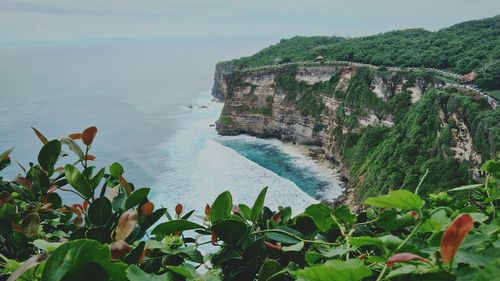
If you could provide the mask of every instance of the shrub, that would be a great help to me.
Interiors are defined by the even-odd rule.
[[[330,206],[320,203],[308,206],[305,211],[294,216],[290,207],[280,207],[276,210],[265,207],[266,187],[261,191],[252,206],[234,203],[230,192],[221,193],[211,205],[206,205],[204,214],[198,220],[192,219],[194,211],[187,211],[179,203],[171,214],[164,208],[157,208],[148,200],[149,188],[137,188],[124,178],[125,170],[118,162],[98,170],[90,164],[96,158],[89,153],[98,129],[91,127],[84,132],[49,141],[40,132],[36,132],[43,144],[36,162],[13,181],[0,180],[0,277],[7,277],[11,280],[225,280],[388,280],[482,280],[496,279],[500,264],[500,221],[497,216],[500,178],[500,159],[487,161],[481,168],[486,175],[484,184],[468,185],[431,195],[426,202],[417,194],[428,182],[424,175],[415,191],[396,190],[384,195],[367,199],[359,213],[353,213],[347,205]],[[82,199],[82,204],[65,205],[59,196],[60,192],[72,192]],[[0,167],[4,168],[12,162],[9,150],[0,155]],[[198,247],[210,243],[215,253],[203,257]],[[62,150],[63,145],[76,154],[77,161],[71,161]],[[207,269],[206,274],[199,274],[196,269],[202,267]],[[76,139],[82,139],[85,149],[81,149]],[[70,160],[70,164],[62,165],[63,160]],[[452,200],[458,196],[468,200]]]

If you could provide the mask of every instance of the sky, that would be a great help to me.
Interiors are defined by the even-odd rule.
[[[162,0],[0,0],[0,46],[35,44],[50,44],[96,42],[104,42],[116,40],[169,40],[173,41],[220,40],[250,40],[287,38],[297,35],[316,35],[359,36],[406,28],[425,28],[429,30],[436,30],[463,21],[490,17],[500,13],[500,0],[354,0],[254,0],[182,0],[178,1]]]

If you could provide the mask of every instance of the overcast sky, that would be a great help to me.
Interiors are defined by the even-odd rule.
[[[57,43],[72,42],[96,42],[119,38],[128,38],[128,40],[144,40],[148,38],[162,38],[172,40],[247,40],[291,37],[295,35],[325,35],[356,36],[372,34],[401,28],[422,27],[431,30],[436,30],[462,21],[493,16],[500,13],[500,0],[349,0],[248,0],[244,1],[230,0],[181,0],[177,1],[161,0],[0,0],[0,45],[35,44],[41,42]]]

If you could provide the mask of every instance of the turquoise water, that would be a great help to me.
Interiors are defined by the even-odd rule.
[[[253,53],[270,42],[251,42],[207,44],[149,44],[90,46],[70,46],[11,48],[0,48],[0,151],[16,146],[11,158],[26,166],[35,159],[41,145],[29,127],[34,126],[51,139],[78,132],[91,125],[99,127],[92,149],[97,166],[105,166],[117,161],[125,166],[125,177],[139,187],[151,187],[154,203],[168,207],[182,202],[188,208],[201,208],[225,190],[231,190],[236,202],[251,204],[263,186],[269,186],[268,206],[291,205],[300,210],[320,197],[334,197],[339,194],[335,179],[315,169],[315,163],[310,159],[285,151],[279,142],[243,136],[234,138],[217,136],[213,126],[223,105],[213,101],[208,90],[212,87],[214,66],[217,61]],[[17,165],[10,165],[0,176],[12,177],[22,171]],[[69,200],[76,200],[69,192],[61,195]]]
[[[321,199],[321,195],[325,189],[332,189],[332,180],[324,177],[321,177],[310,168],[302,168],[298,163],[297,158],[283,150],[273,142],[268,141],[234,140],[224,140],[224,145],[233,149],[245,157],[252,161],[284,178],[288,179],[294,183],[302,190],[314,198]]]

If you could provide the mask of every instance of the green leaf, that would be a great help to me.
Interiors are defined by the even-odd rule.
[[[95,190],[97,188],[101,181],[104,176],[105,172],[105,169],[103,168],[101,169],[100,169],[98,173],[90,180],[91,188],[91,189]]]
[[[204,228],[200,225],[186,220],[173,220],[157,225],[152,232],[152,234],[156,234],[165,235],[173,234],[179,231],[183,231]]]
[[[282,249],[283,252],[298,252],[302,250],[304,246],[304,242],[302,241],[299,242],[293,245],[287,246],[283,246]]]
[[[193,278],[196,274],[195,270],[193,266],[187,264],[183,264],[183,265],[176,266],[168,265],[165,267],[172,271],[186,278]]]
[[[299,243],[302,240],[295,238],[301,236],[301,233],[300,233],[293,229],[286,227],[280,227],[268,232],[266,232],[266,237],[271,240],[282,243],[283,244],[290,245]]]
[[[61,150],[61,142],[58,140],[52,140],[44,145],[40,151],[38,157],[38,161],[42,169],[50,174],[52,174],[55,165],[59,157]]]
[[[126,277],[131,281],[146,281],[144,280],[153,281],[173,281],[175,280],[171,272],[168,272],[161,275],[150,274],[143,271],[137,266],[136,265],[132,265],[127,268],[126,273]]]
[[[100,197],[93,201],[90,205],[88,209],[88,217],[91,223],[97,226],[101,226],[105,225],[111,216],[112,214],[112,206],[110,201],[105,197]]]
[[[364,266],[360,260],[349,260],[346,262],[338,260],[331,260],[320,265],[314,266],[293,272],[290,273],[299,278],[300,280],[309,281],[358,281],[371,275],[371,271],[368,267]]]
[[[124,170],[122,166],[119,163],[115,162],[110,167],[110,175],[117,178],[118,177],[123,174]]]
[[[229,244],[235,244],[243,238],[247,231],[247,225],[239,220],[229,219],[228,220],[224,220],[217,223],[212,226],[212,229],[217,235],[220,239]]]
[[[77,155],[79,159],[83,159],[85,156],[84,152],[82,150],[76,142],[72,139],[68,137],[62,137],[61,140],[61,142],[67,146],[71,151]]]
[[[127,199],[128,198],[126,193],[124,192],[119,192],[113,199],[112,203],[112,207],[115,212],[121,209],[124,210],[125,210],[125,203]]]
[[[66,164],[68,165],[65,165],[65,173],[66,179],[70,185],[76,189],[77,191],[87,199],[91,198],[93,194],[91,189],[88,186],[83,176],[78,169],[74,166],[70,164]]]
[[[243,260],[243,258],[239,252],[229,247],[223,247],[221,251],[214,255],[211,261],[214,265],[219,265],[222,263],[230,261],[232,262],[236,261],[238,262],[242,260]]]
[[[13,220],[14,222],[16,215],[16,207],[10,204],[2,204],[4,205],[0,206],[0,219],[9,220]]]
[[[244,204],[239,204],[238,207],[240,208],[240,212],[243,218],[247,220],[250,220],[251,216],[251,211],[250,207]]]
[[[333,226],[334,222],[331,216],[333,212],[333,210],[329,207],[322,203],[317,203],[319,204],[314,204],[307,207],[304,213],[311,217],[313,220],[318,229],[323,232],[328,230]]]
[[[37,234],[41,221],[40,216],[36,213],[31,213],[27,215],[26,216],[21,223],[21,228],[23,232],[27,237],[31,237]]]
[[[420,230],[424,231],[425,232],[438,232],[444,230],[446,226],[450,223],[450,218],[447,214],[445,210],[440,210],[435,212],[432,216],[422,223]]]
[[[139,204],[141,201],[142,200],[148,196],[150,189],[148,188],[142,188],[136,190],[132,193],[130,194],[125,203],[125,208],[128,209],[129,209]]]
[[[57,248],[51,255],[47,261],[42,276],[41,281],[48,281],[77,280],[82,280],[82,276],[86,280],[125,280],[125,266],[121,263],[111,263],[111,256],[109,248],[105,245],[101,245],[97,242],[92,240],[76,240],[67,242]]]
[[[59,242],[49,242],[45,240],[41,239],[36,239],[33,243],[36,247],[46,252],[50,253],[52,252],[59,247],[59,246],[63,244]]]
[[[414,210],[419,209],[423,207],[425,203],[419,196],[407,190],[397,190],[389,192],[387,195],[371,198],[365,199],[365,204],[377,207],[384,208],[396,208],[410,210]]]
[[[366,236],[360,236],[358,237],[352,237],[349,239],[349,243],[354,246],[357,247],[373,245],[378,246],[383,246],[383,242],[379,239],[374,237]]]
[[[499,272],[500,264],[500,259],[496,259],[496,260],[492,262],[483,269],[480,271],[478,273],[473,280],[474,281],[496,281],[500,280]]]
[[[279,272],[283,270],[283,268],[277,261],[270,259],[266,259],[262,266],[261,267],[258,274],[258,281],[265,281],[270,280],[270,277]]]
[[[251,215],[251,221],[254,222],[258,219],[259,216],[262,212],[264,205],[265,198],[268,188],[269,187],[265,187],[259,194],[252,208]]]
[[[232,202],[232,197],[230,193],[231,192],[226,191],[219,195],[215,200],[211,208],[210,219],[212,224],[230,217],[233,203]]]
[[[338,207],[337,206],[333,212],[336,218],[341,221],[352,224],[356,223],[357,219],[356,215],[351,212],[350,208],[346,205],[342,205]]]
[[[480,184],[472,184],[474,185],[469,185],[453,188],[449,190],[448,191],[448,192],[452,192],[468,190],[476,189],[484,185]]]

